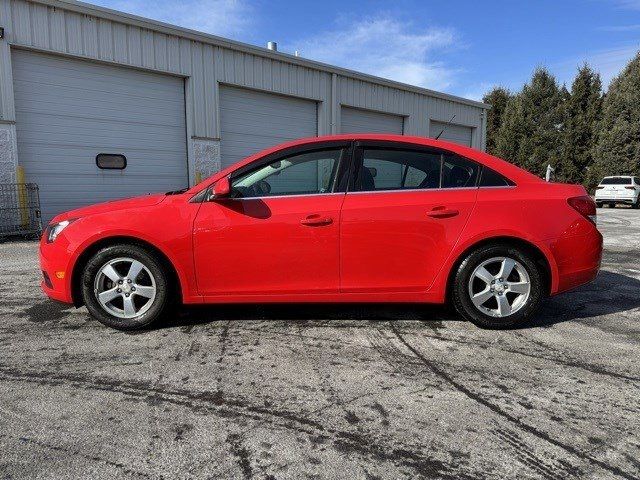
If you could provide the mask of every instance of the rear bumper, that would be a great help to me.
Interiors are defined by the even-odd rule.
[[[632,204],[636,201],[635,200],[634,198],[619,198],[615,199],[611,198],[596,198],[595,202],[600,203],[619,203]]]
[[[556,261],[558,278],[557,287],[551,294],[561,293],[587,283],[595,279],[601,266],[603,243],[603,238],[600,232],[594,227],[592,233],[583,235],[569,236],[549,242],[548,245]]]

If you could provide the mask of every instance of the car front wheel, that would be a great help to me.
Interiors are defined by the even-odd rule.
[[[164,314],[169,304],[167,273],[161,262],[152,254],[143,248],[135,245],[114,245],[99,250],[86,264],[82,277],[82,291],[84,302],[91,315],[105,325],[122,330],[138,329],[148,326]]]
[[[527,321],[532,318],[539,306],[543,297],[542,280],[539,269],[532,255],[520,249],[507,245],[490,245],[478,249],[468,254],[458,268],[455,276],[453,290],[453,300],[455,308],[461,316],[481,327],[488,328],[508,328]]]

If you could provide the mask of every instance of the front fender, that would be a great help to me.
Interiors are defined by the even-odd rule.
[[[194,269],[192,245],[192,231],[193,219],[198,205],[176,204],[172,207],[171,202],[161,204],[157,209],[153,207],[131,211],[114,212],[81,218],[65,229],[54,244],[60,242],[57,248],[64,249],[67,260],[66,265],[66,290],[72,293],[72,287],[75,280],[73,276],[79,261],[96,246],[119,241],[133,241],[145,244],[161,253],[172,265],[178,277],[184,303],[196,303],[201,301],[201,297],[197,294],[197,287]]]

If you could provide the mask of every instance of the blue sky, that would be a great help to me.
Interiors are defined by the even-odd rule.
[[[92,0],[97,4],[261,46],[269,40],[277,41],[280,50],[292,53],[299,49],[301,56],[400,81],[476,99],[494,85],[501,85],[516,91],[527,81],[536,66],[545,66],[562,82],[570,83],[578,66],[586,61],[600,72],[606,85],[640,48],[640,0],[499,0],[465,1],[399,0],[391,1],[325,0],[321,1],[285,0]]]

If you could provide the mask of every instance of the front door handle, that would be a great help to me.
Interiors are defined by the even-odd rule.
[[[448,209],[444,207],[436,207],[426,214],[433,218],[449,218],[458,215],[459,211],[456,209]]]
[[[300,224],[307,226],[325,226],[329,225],[333,223],[333,219],[330,217],[324,217],[318,214],[312,214],[301,220]]]

